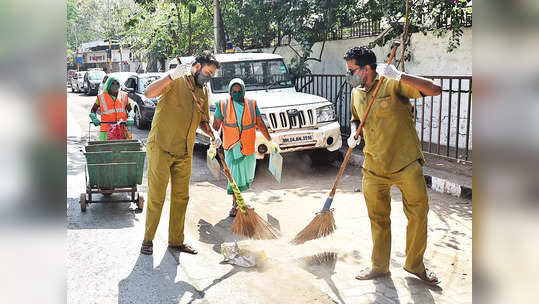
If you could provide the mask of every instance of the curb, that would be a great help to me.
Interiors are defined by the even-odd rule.
[[[425,174],[424,177],[428,188],[429,188],[437,192],[448,194],[461,198],[466,199],[472,199],[472,188],[466,186],[460,185],[449,180]]]
[[[461,185],[452,181],[448,179],[443,178],[427,174],[424,174],[424,176],[427,187],[437,192],[451,195],[457,197],[465,199],[472,199],[472,188],[467,186]],[[363,165],[364,156],[353,153],[352,154],[349,159],[349,164],[353,166],[360,167]]]

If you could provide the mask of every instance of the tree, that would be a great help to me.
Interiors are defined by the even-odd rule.
[[[66,46],[68,50],[72,50],[68,54],[68,61],[74,60],[73,56],[76,52],[76,48],[83,43],[103,39],[118,39],[122,38],[124,29],[123,24],[130,14],[134,12],[135,6],[134,2],[130,0],[109,0],[105,1],[85,0],[67,0],[66,5],[66,21],[67,25],[66,36]]]
[[[460,39],[463,33],[463,28],[467,23],[466,17],[471,15],[472,11],[471,4],[472,0],[409,0],[409,11],[408,18],[406,18],[406,1],[396,0],[361,0],[354,11],[354,15],[361,19],[381,21],[382,25],[385,29],[375,40],[371,42],[370,47],[379,46],[384,46],[389,42],[394,40],[402,36],[405,26],[407,20],[409,24],[406,36],[406,44],[403,48],[410,44],[410,38],[412,34],[421,32],[426,35],[429,31],[433,32],[438,38],[448,33],[450,34],[447,52],[451,52],[460,46]],[[408,51],[403,58],[410,61],[411,55]],[[401,57],[397,62],[402,61]]]
[[[295,52],[298,58],[291,61],[291,69],[295,74],[300,76],[310,72],[307,67],[307,62],[312,60],[320,62],[324,47],[329,33],[339,28],[350,24],[352,19],[351,13],[356,5],[357,1],[353,0],[334,1],[326,0],[299,0],[301,1],[276,2],[276,7],[278,7],[276,14],[284,17],[281,25],[284,33],[289,39],[297,42],[300,49],[296,50],[289,42],[289,47]],[[312,48],[316,42],[322,42],[322,46],[317,58],[312,56]]]
[[[213,43],[211,18],[206,10],[189,10],[198,1],[180,0],[161,1],[149,0],[136,0],[137,6],[137,12],[130,17],[124,24],[124,29],[125,40],[130,44],[132,51],[148,60],[149,70],[157,71],[157,62],[164,66],[166,59],[179,55],[191,55],[202,50],[211,48]],[[189,15],[192,15],[191,30],[189,30]]]
[[[278,31],[279,18],[275,18],[275,8],[261,0],[246,0],[242,1],[222,1],[223,19],[226,31],[232,43],[242,49],[253,49],[269,47],[276,36]]]

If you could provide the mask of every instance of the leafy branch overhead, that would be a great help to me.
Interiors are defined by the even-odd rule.
[[[471,0],[409,0],[409,20],[408,38],[414,33],[422,33],[426,35],[431,30],[438,38],[448,33],[450,34],[447,51],[451,52],[460,46],[460,40],[465,26],[471,25],[471,15],[472,13]],[[380,20],[385,31],[380,35],[371,43],[371,47],[377,46],[381,46],[402,36],[405,22],[406,1],[396,0],[369,0],[367,1],[359,1],[355,14],[369,20]]]
[[[220,0],[225,33],[236,47],[244,50],[282,46],[288,46],[298,57],[291,62],[291,69],[299,75],[308,73],[308,61],[320,61],[326,40],[339,39],[354,26],[358,31],[363,31],[364,21],[372,22],[379,35],[372,38],[371,47],[384,46],[392,40],[401,38],[405,21],[406,1],[398,0],[298,0],[294,1],[274,0]],[[130,47],[136,55],[144,58],[153,66],[177,55],[190,55],[205,49],[213,49],[213,0],[111,0],[107,1],[85,0],[67,0],[67,47],[72,50],[82,43],[100,39],[113,38]],[[409,37],[414,33],[425,33],[429,31],[438,36],[449,34],[448,53],[459,47],[464,27],[471,24],[471,0],[409,0]],[[313,54],[313,45],[322,41],[322,47]],[[409,52],[405,58],[411,58]]]

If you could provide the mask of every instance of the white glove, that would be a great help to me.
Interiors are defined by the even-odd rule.
[[[348,138],[347,142],[348,146],[353,149],[354,148],[361,142],[361,135],[360,137],[359,135],[357,140],[354,138],[355,134],[353,134]]]
[[[218,132],[213,130],[214,138],[210,143],[215,146],[216,150],[217,149],[222,145],[222,141]]]
[[[181,64],[179,64],[173,69],[168,72],[169,75],[172,80],[175,80],[185,75],[187,75],[190,73],[190,69],[189,65]]]
[[[377,65],[376,72],[382,76],[386,77],[387,78],[394,79],[398,81],[400,81],[403,72],[399,71],[395,66],[383,63]]]

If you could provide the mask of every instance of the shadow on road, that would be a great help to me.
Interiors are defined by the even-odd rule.
[[[398,294],[395,286],[391,276],[386,277],[381,277],[373,279],[373,283],[375,286],[375,298],[374,303],[389,303],[391,302],[396,303],[400,303]],[[431,303],[429,302],[414,302],[412,303]]]
[[[79,198],[67,198],[68,205],[67,212],[67,220],[68,218],[67,228],[72,230],[81,229],[120,229],[134,226],[135,222],[139,220],[135,215],[136,211],[136,207],[127,203],[100,203],[90,204],[87,208],[86,212],[81,212],[79,202]]]
[[[231,227],[233,222],[233,217],[227,217],[227,218],[220,220],[217,224],[213,225],[201,218],[198,223],[199,241],[208,244],[213,244],[212,248],[216,253],[221,254],[220,245],[225,242],[231,242],[245,240],[246,238],[235,234],[231,231]]]
[[[342,297],[340,292],[333,281],[332,277],[335,273],[335,266],[338,259],[338,254],[335,252],[325,252],[318,254],[301,258],[299,261],[301,268],[316,276],[316,279],[323,279],[337,297],[341,304],[346,304]]]
[[[431,286],[427,285],[418,278],[410,277],[406,277],[406,282],[412,296],[413,303],[420,303],[431,304],[436,303],[431,293],[431,291],[436,293],[441,294],[443,289],[438,286]]]
[[[177,270],[177,265],[166,251],[160,263],[157,267],[153,268],[153,256],[140,255],[135,264],[132,271],[129,276],[121,280],[118,284],[118,304],[129,303],[178,303],[184,297],[186,293],[190,293],[192,300],[200,298],[204,296],[192,285],[181,280],[176,282]]]

